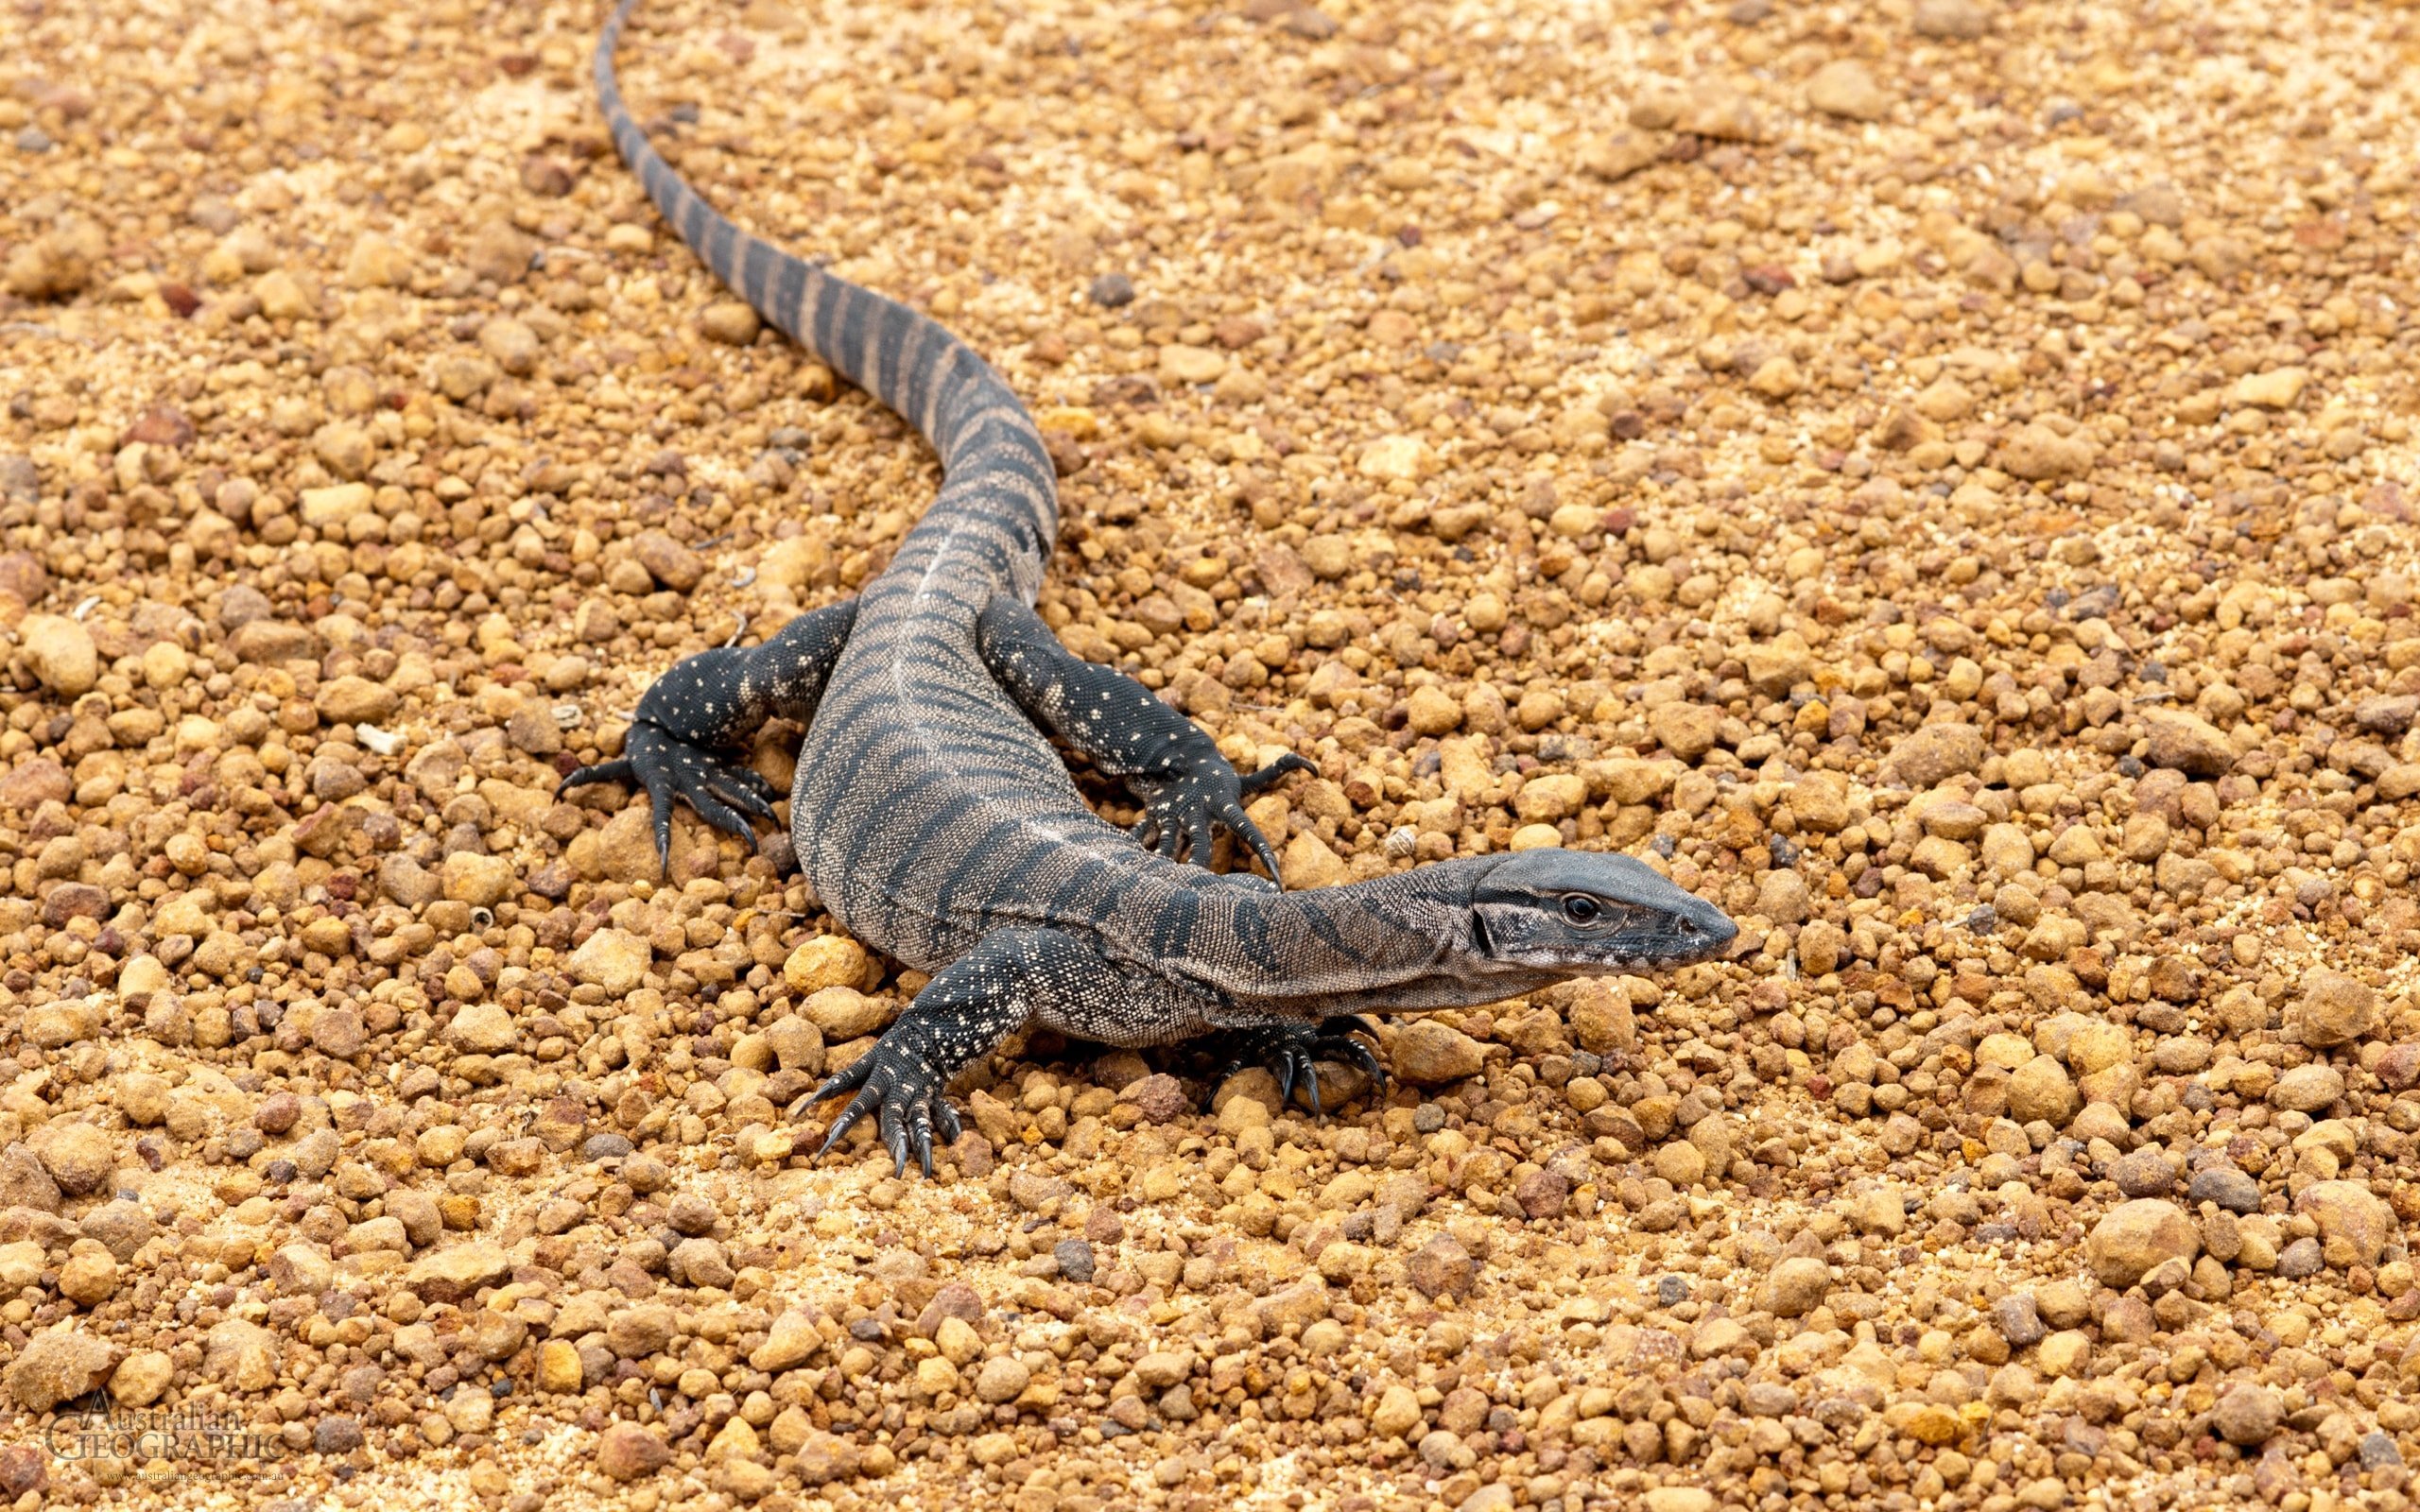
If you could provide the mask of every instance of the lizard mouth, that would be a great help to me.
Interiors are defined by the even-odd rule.
[[[1476,952],[1509,966],[1566,971],[1655,970],[1704,960],[1723,953],[1738,936],[1738,927],[1717,907],[1676,885],[1644,864],[1626,856],[1570,851],[1531,851],[1513,856],[1489,870],[1474,888],[1469,928]]]
[[[1503,966],[1574,973],[1623,971],[1658,971],[1720,957],[1738,936],[1737,926],[1717,913],[1688,919],[1639,910],[1601,930],[1579,930],[1539,911],[1484,907],[1474,910],[1471,924],[1472,944],[1478,954]]]
[[[1698,906],[1687,913],[1640,920],[1609,942],[1622,965],[1660,970],[1720,957],[1738,936],[1737,925],[1701,900],[1690,900]]]

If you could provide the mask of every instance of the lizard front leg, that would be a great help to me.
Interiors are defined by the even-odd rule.
[[[1183,851],[1197,865],[1208,867],[1216,824],[1225,826],[1253,850],[1274,882],[1280,878],[1276,852],[1244,811],[1240,800],[1291,771],[1309,769],[1311,763],[1291,752],[1255,772],[1241,775],[1221,756],[1204,730],[1167,706],[1139,682],[1070,654],[1031,609],[1011,595],[995,598],[977,620],[978,648],[987,667],[1026,712],[1108,773],[1122,778],[1147,809],[1135,837],[1173,859]]]
[[[1212,1080],[1212,1092],[1236,1073],[1256,1066],[1267,1068],[1277,1081],[1281,1105],[1290,1101],[1297,1084],[1304,1088],[1313,1114],[1324,1113],[1315,1063],[1327,1060],[1358,1068],[1372,1078],[1373,1090],[1383,1090],[1387,1079],[1385,1069],[1362,1037],[1375,1040],[1376,1027],[1361,1016],[1347,1014],[1318,1021],[1272,1019],[1266,1022],[1233,1024],[1221,1032],[1220,1041],[1227,1057]]]
[[[1090,995],[1115,978],[1114,969],[1090,946],[1073,935],[1050,929],[996,930],[931,980],[872,1050],[820,1086],[804,1101],[809,1105],[853,1091],[857,1093],[830,1126],[820,1156],[867,1115],[875,1116],[882,1143],[894,1158],[895,1174],[903,1174],[911,1154],[928,1177],[932,1173],[932,1143],[937,1130],[944,1146],[956,1141],[962,1127],[958,1114],[942,1094],[950,1079],[1032,1017],[1069,997]]]
[[[1058,972],[1033,1009],[1040,1022],[1073,1037],[1136,1048],[1214,1033],[1227,1057],[1213,1079],[1213,1091],[1238,1071],[1256,1065],[1268,1068],[1278,1082],[1281,1099],[1290,1099],[1297,1086],[1304,1088],[1313,1113],[1324,1112],[1315,1064],[1323,1059],[1358,1068],[1381,1090],[1386,1080],[1385,1069],[1362,1038],[1376,1040],[1375,1026],[1358,1015],[1341,1014],[1320,1020],[1304,1020],[1223,1003],[1173,983],[1155,971],[1116,965],[1097,956],[1081,970]]]
[[[856,606],[853,599],[799,616],[764,643],[752,647],[718,647],[686,658],[666,671],[642,696],[619,759],[580,768],[563,779],[557,795],[598,782],[636,782],[648,794],[659,861],[668,869],[673,799],[683,799],[708,823],[752,842],[752,817],[778,824],[772,805],[786,795],[744,763],[744,745],[769,719],[779,716],[808,722],[853,626]]]

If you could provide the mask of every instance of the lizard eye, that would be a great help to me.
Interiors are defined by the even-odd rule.
[[[1584,894],[1568,894],[1562,901],[1562,909],[1566,919],[1572,922],[1583,925],[1595,922],[1600,916],[1601,908],[1598,901]]]

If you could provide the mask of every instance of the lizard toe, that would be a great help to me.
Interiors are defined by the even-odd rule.
[[[859,1087],[858,1094],[836,1121],[817,1153],[819,1157],[830,1150],[856,1123],[873,1116],[881,1146],[893,1159],[893,1176],[904,1176],[911,1157],[928,1178],[933,1173],[933,1134],[938,1125],[952,1143],[962,1130],[956,1113],[941,1096],[942,1077],[916,1042],[879,1045],[818,1089],[818,1097]]]
[[[770,805],[786,799],[789,796],[776,784],[752,767],[735,761],[727,765],[725,775],[730,782],[739,789],[752,796],[765,806],[766,816],[770,817]]]
[[[773,799],[782,796],[777,793],[769,797],[761,787],[740,782],[737,779],[742,773],[751,778],[758,775],[744,767],[735,767],[710,783],[716,797],[752,818],[776,826],[781,822],[772,806]]]
[[[640,765],[637,769],[649,801],[651,833],[659,857],[660,875],[668,876],[674,792],[669,776],[661,767]]]
[[[832,1149],[851,1128],[879,1107],[879,1100],[872,1091],[861,1091],[841,1112],[829,1128],[825,1138],[816,1152],[819,1159]]]
[[[1290,1101],[1297,1078],[1300,1062],[1298,1055],[1288,1046],[1277,1050],[1270,1069],[1277,1079],[1281,1106]]]
[[[1289,1057],[1300,1066],[1299,1082],[1304,1089],[1314,1116],[1323,1116],[1318,1074],[1313,1057],[1300,1046],[1289,1050]]]
[[[809,1107],[863,1086],[873,1069],[869,1057],[861,1057],[849,1067],[828,1077],[800,1102],[800,1107]]]
[[[907,1119],[899,1104],[894,1101],[885,1101],[878,1118],[878,1126],[883,1144],[894,1160],[893,1177],[904,1176],[910,1152],[910,1142]]]
[[[1372,1079],[1374,1090],[1383,1091],[1389,1078],[1383,1065],[1368,1045],[1357,1039],[1342,1036],[1323,1037],[1317,1043],[1318,1050],[1328,1057],[1357,1067]]]
[[[709,789],[700,788],[683,792],[683,796],[696,812],[713,828],[733,834],[752,846],[756,837],[748,818]]]
[[[637,780],[631,762],[625,757],[580,767],[566,775],[558,785],[555,796],[559,799],[567,793],[580,787],[607,782],[632,783]]]
[[[1290,1102],[1299,1087],[1313,1115],[1324,1116],[1324,1091],[1320,1083],[1318,1063],[1324,1058],[1368,1074],[1374,1089],[1383,1087],[1386,1077],[1374,1056],[1364,1042],[1336,1029],[1337,1019],[1319,1023],[1265,1024],[1227,1031],[1233,1057],[1224,1062],[1212,1080],[1212,1094],[1236,1074],[1254,1065],[1267,1070],[1275,1081],[1282,1106]],[[1367,1022],[1353,1018],[1353,1022],[1368,1032]]]
[[[1256,771],[1242,775],[1237,782],[1241,792],[1248,795],[1258,792],[1290,772],[1314,769],[1314,764],[1297,753],[1288,752]]]
[[[908,1143],[916,1157],[924,1176],[928,1179],[934,1176],[933,1156],[933,1120],[928,1106],[918,1106],[908,1122]]]
[[[1197,810],[1187,817],[1186,834],[1189,858],[1193,864],[1206,869],[1210,867],[1215,842],[1215,834],[1210,817],[1206,813]]]
[[[1264,834],[1237,802],[1230,802],[1221,811],[1220,819],[1233,833],[1242,840],[1259,861],[1273,885],[1282,889],[1282,879],[1277,854]]]

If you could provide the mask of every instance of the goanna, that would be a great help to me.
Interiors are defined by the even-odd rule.
[[[822,1148],[870,1114],[899,1170],[960,1132],[943,1090],[954,1074],[1028,1022],[1110,1045],[1144,1046],[1222,1030],[1291,1089],[1318,1057],[1353,1061],[1378,1074],[1364,1014],[1479,1005],[1580,974],[1667,967],[1717,954],[1737,934],[1723,914],[1630,857],[1552,849],[1454,859],[1342,886],[1281,892],[1273,850],[1243,811],[1242,799],[1306,763],[1295,755],[1239,775],[1202,730],[1134,680],[1066,652],[1032,608],[1059,525],[1053,465],[1026,406],[970,347],[931,319],[743,232],[704,201],[656,151],[621,100],[612,58],[633,0],[622,0],[595,53],[595,81],[616,147],[685,244],[769,322],[914,425],[937,451],[946,479],[924,518],[860,597],[797,617],[762,644],[711,650],[681,661],[646,692],[620,758],[575,772],[563,785],[632,781],[648,794],[659,853],[667,855],[673,799],[744,838],[784,795],[743,763],[750,736],[775,715],[806,726],[789,804],[796,857],[825,906],[852,934],[932,976],[873,1049],[817,1089],[813,1101],[855,1091]],[[1146,813],[1132,834],[1098,817],[1082,799],[1046,730],[1131,787]],[[1270,878],[1209,870],[1215,825],[1232,832]]]

